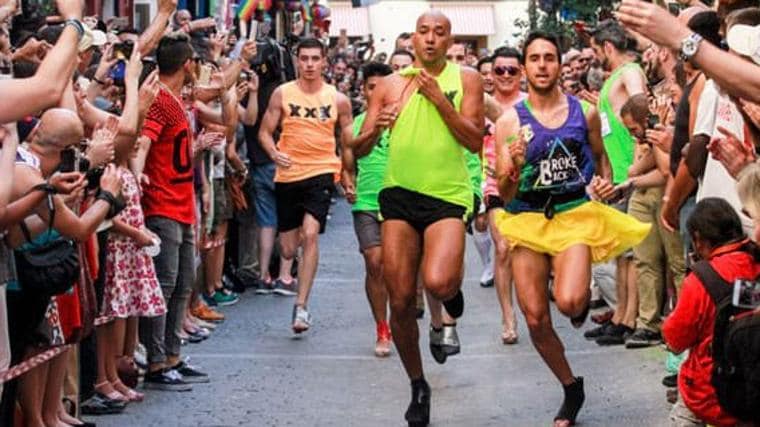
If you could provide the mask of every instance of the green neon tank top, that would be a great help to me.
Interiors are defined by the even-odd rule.
[[[369,154],[357,159],[356,200],[352,208],[353,212],[364,211],[379,211],[378,196],[383,184],[388,155],[388,131],[386,130],[381,134],[380,138]],[[354,119],[354,136],[358,135],[360,132],[366,117],[366,112],[361,114]]]
[[[447,126],[434,104],[416,90],[401,111],[390,133],[388,166],[387,167],[384,188],[399,187],[445,201],[466,208],[468,214],[472,211],[473,197],[473,188],[468,170],[465,149],[456,139]],[[449,62],[436,79],[441,89],[458,112],[461,108],[463,89],[459,65]]]
[[[619,184],[627,179],[628,169],[633,162],[635,141],[616,114],[609,99],[611,89],[623,73],[630,69],[634,69],[638,72],[643,72],[637,63],[628,63],[617,68],[604,83],[599,96],[599,103],[598,107],[601,121],[601,128],[604,146],[612,168],[614,184]]]

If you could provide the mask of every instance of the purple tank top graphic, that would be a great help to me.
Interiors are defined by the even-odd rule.
[[[521,128],[530,126],[533,136],[528,143],[526,153],[526,161],[521,171],[519,188],[516,197],[507,205],[507,210],[514,213],[544,211],[548,200],[553,200],[554,210],[558,212],[572,208],[589,199],[584,189],[593,176],[595,168],[591,149],[588,139],[588,127],[581,103],[575,97],[567,96],[568,106],[568,115],[564,124],[555,129],[546,128],[533,116],[525,100],[516,106]]]

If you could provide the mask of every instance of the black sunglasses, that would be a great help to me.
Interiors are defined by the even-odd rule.
[[[497,66],[493,68],[493,72],[498,76],[502,76],[506,73],[507,73],[511,76],[515,76],[520,72],[519,67],[511,66]]]

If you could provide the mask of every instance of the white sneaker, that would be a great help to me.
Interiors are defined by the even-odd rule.
[[[493,267],[493,263],[489,262],[483,270],[480,279],[480,283],[482,287],[484,284],[488,284],[493,282],[494,274]]]

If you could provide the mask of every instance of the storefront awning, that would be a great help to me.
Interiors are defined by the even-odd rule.
[[[495,14],[493,5],[489,4],[469,4],[465,5],[433,4],[432,8],[440,11],[448,17],[452,24],[452,34],[456,36],[482,36],[495,34]]]
[[[331,19],[330,32],[330,37],[339,37],[341,29],[346,29],[348,37],[362,37],[371,34],[370,28],[368,11],[369,7],[360,7],[356,8],[352,7],[351,3],[331,3],[330,4],[331,13],[330,18]]]

